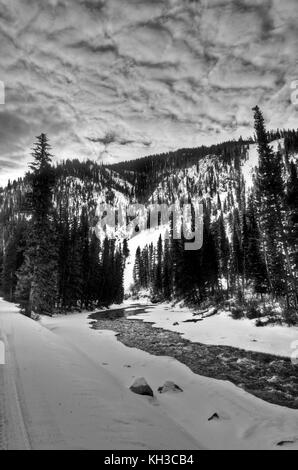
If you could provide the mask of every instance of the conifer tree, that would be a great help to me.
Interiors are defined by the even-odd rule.
[[[89,226],[88,215],[85,207],[83,207],[81,215],[80,224],[80,242],[81,258],[81,281],[82,285],[81,300],[81,307],[85,306],[84,307],[88,309],[91,296],[90,290],[90,277],[89,240]]]
[[[79,303],[81,302],[83,290],[82,269],[82,262],[81,243],[80,228],[78,222],[77,217],[74,217],[71,224],[70,241],[69,277],[68,286],[69,291],[67,296],[69,301],[69,308],[75,307],[75,308],[79,307]]]
[[[162,282],[162,271],[163,255],[163,251],[162,238],[160,234],[158,241],[157,248],[157,257],[155,270],[154,289],[154,293],[159,294],[162,292],[163,283]]]
[[[165,299],[166,300],[170,300],[172,296],[173,289],[172,264],[172,260],[170,246],[170,241],[167,237],[164,242],[164,265],[162,282],[163,286],[163,295]]]
[[[254,109],[255,127],[258,145],[259,159],[259,167],[257,175],[257,204],[260,227],[263,237],[263,242],[267,273],[272,296],[286,296],[288,306],[293,300],[295,305],[297,301],[297,291],[296,282],[291,264],[288,241],[286,235],[284,225],[284,196],[282,173],[282,161],[280,151],[274,153],[268,142],[268,136],[265,127],[264,118],[258,106]]]
[[[115,264],[114,273],[115,273],[114,280],[114,297],[113,301],[118,304],[122,303],[124,296],[123,275],[124,262],[124,258],[121,251],[117,249],[115,256]]]
[[[256,211],[253,196],[251,195],[248,200],[246,221],[247,231],[246,269],[246,273],[247,279],[253,283],[255,292],[262,295],[268,291],[268,284],[267,273],[264,259],[262,252],[261,236],[259,230],[256,218]]]
[[[5,247],[3,258],[2,276],[1,277],[3,294],[5,299],[12,302],[14,299],[15,291],[17,283],[16,271],[20,268],[24,261],[24,253],[26,245],[26,236],[27,226],[26,222],[21,220],[15,224],[12,229],[10,229],[7,243]]]
[[[219,275],[218,260],[214,236],[209,214],[205,213],[204,220],[204,226],[203,245],[201,249],[202,250],[198,250],[197,255],[201,258],[200,263],[202,267],[201,270],[200,281],[201,291],[203,296],[206,297],[206,295],[214,295],[218,288],[218,279]]]
[[[214,231],[213,229],[214,236],[214,240],[217,252],[219,282],[220,288],[222,288],[221,284],[223,279],[225,279],[227,283],[227,289],[229,289],[229,272],[228,268],[229,258],[230,254],[229,243],[226,233],[223,216],[224,215],[220,214],[219,218],[214,224]]]
[[[100,241],[93,231],[91,238],[90,245],[90,253],[89,257],[90,263],[90,268],[89,289],[90,299],[89,299],[92,304],[100,304],[101,299],[103,294],[102,289],[102,270],[100,261],[101,249]]]
[[[54,170],[51,166],[51,159],[50,148],[46,134],[41,134],[38,138],[32,153],[33,161],[29,166],[31,171],[28,175],[28,180],[31,187],[31,210],[32,214],[31,227],[26,254],[26,260],[25,273],[21,266],[18,276],[18,292],[23,292],[24,296],[21,302],[25,302],[25,309],[29,316],[32,312],[52,315],[57,299],[57,236],[55,227],[53,203],[52,199],[55,180]],[[29,291],[25,296],[26,286],[28,289],[28,279],[30,279],[29,287]]]
[[[128,246],[128,243],[126,237],[123,241],[123,255],[125,258],[129,258],[128,257],[130,253]]]
[[[59,239],[58,256],[59,254],[58,263],[58,289],[59,305],[62,310],[66,310],[71,305],[72,301],[72,287],[70,284],[71,254],[71,249],[70,226],[68,212],[68,208],[64,206],[60,205],[60,219],[58,225]]]
[[[287,223],[288,237],[290,248],[290,253],[291,263],[295,272],[296,280],[298,275],[298,182],[297,167],[294,162],[291,162],[290,167],[290,175],[287,184],[286,202],[287,208]]]
[[[134,284],[137,290],[139,290],[141,287],[141,263],[142,265],[141,256],[141,250],[139,246],[138,247],[136,251],[134,268],[133,269],[133,274]]]
[[[19,269],[16,274],[18,279],[15,294],[15,296],[21,308],[21,310],[25,315],[30,317],[32,313],[31,306],[29,303],[30,295],[32,287],[33,276],[33,272],[32,259],[28,250],[26,250],[24,257],[24,261]]]

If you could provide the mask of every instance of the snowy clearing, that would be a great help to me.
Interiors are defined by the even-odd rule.
[[[150,307],[147,312],[142,314],[129,316],[128,318],[140,320],[154,324],[153,327],[160,328],[180,333],[187,339],[193,342],[199,342],[205,344],[231,346],[242,349],[287,357],[291,357],[295,349],[297,349],[298,333],[298,327],[276,326],[255,327],[255,320],[244,319],[236,320],[231,317],[229,312],[223,311],[213,316],[205,318],[200,321],[201,316],[194,316],[192,311],[186,307],[181,307],[177,306],[173,307],[168,304],[162,304],[156,306]],[[196,323],[188,320],[199,320]]]

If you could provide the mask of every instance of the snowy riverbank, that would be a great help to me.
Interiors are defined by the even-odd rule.
[[[221,311],[215,315],[203,318],[195,315],[189,308],[177,306],[173,307],[168,304],[160,304],[146,310],[146,312],[136,316],[132,315],[127,318],[142,320],[145,322],[152,323],[154,327],[181,333],[185,339],[206,344],[221,345],[231,346],[242,349],[287,357],[291,357],[297,347],[298,337],[298,327],[292,327],[273,325],[260,327],[256,327],[255,320],[243,319],[236,320],[231,317],[229,312],[225,311]]]
[[[285,448],[298,448],[298,412],[270,404],[252,396],[228,382],[211,379],[194,374],[187,367],[171,357],[157,357],[140,350],[126,347],[118,341],[114,332],[90,329],[90,320],[86,313],[49,318],[43,317],[39,323],[18,314],[16,307],[0,300],[0,323],[1,339],[5,342],[7,353],[7,362],[0,370],[3,398],[1,411],[9,424],[3,431],[2,448],[115,449],[275,449],[280,442],[291,441]],[[133,394],[129,389],[134,377],[144,376],[156,394],[153,399]],[[172,393],[158,394],[156,389],[167,380],[172,380],[183,388],[183,393]],[[218,419],[207,421],[214,413],[218,413]]]
[[[118,381],[119,387],[126,391],[135,377],[144,376],[156,394],[153,400],[142,397],[134,397],[137,403],[141,402],[167,417],[194,439],[198,448],[223,449],[269,449],[278,448],[277,444],[284,441],[294,441],[285,447],[298,448],[298,411],[284,408],[264,402],[230,383],[200,376],[195,374],[186,366],[171,357],[157,357],[135,348],[128,348],[118,341],[114,333],[110,331],[90,330],[89,320],[86,314],[80,314],[65,317],[43,320],[43,324],[49,328],[66,341],[75,344],[77,348],[93,362],[101,366]],[[159,395],[156,391],[166,380],[172,380],[184,389],[183,393]],[[218,413],[219,419],[207,421],[214,413]]]

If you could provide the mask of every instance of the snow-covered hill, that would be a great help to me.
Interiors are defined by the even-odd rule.
[[[139,246],[141,250],[147,245],[150,245],[152,242],[155,247],[157,244],[158,240],[161,234],[163,239],[166,232],[168,228],[167,226],[160,226],[158,227],[142,231],[128,241],[129,255],[126,261],[124,273],[124,289],[126,294],[129,293],[134,282],[133,277],[133,270],[135,262],[136,251]]]
[[[147,207],[151,204],[170,204],[174,203],[178,206],[191,201],[195,204],[203,201],[210,210],[212,222],[216,220],[222,214],[227,235],[231,242],[232,234],[230,222],[235,209],[239,209],[242,197],[247,198],[253,188],[259,161],[257,144],[249,144],[236,163],[235,161],[227,162],[215,155],[208,155],[201,159],[198,164],[165,175],[148,198]],[[133,282],[133,267],[135,259],[135,254],[138,247],[142,248],[153,243],[155,247],[160,234],[164,234],[169,227],[163,226],[153,229],[144,230],[129,241],[130,256],[127,261],[124,276],[125,292],[128,292]],[[284,154],[284,139],[279,139],[270,143],[274,152],[280,151]]]

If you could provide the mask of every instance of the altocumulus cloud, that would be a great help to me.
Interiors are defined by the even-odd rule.
[[[6,105],[0,107],[0,163],[4,176],[21,173],[29,157],[30,149],[35,136],[42,131],[48,133],[53,146],[53,152],[60,158],[72,157],[102,159],[111,162],[169,150],[179,147],[193,146],[251,134],[251,107],[257,103],[262,106],[271,127],[297,127],[296,115],[290,101],[290,82],[298,77],[297,59],[298,33],[297,28],[298,0],[138,0],[49,0],[42,2],[35,0],[0,0],[0,39],[1,43],[0,78],[6,85]]]

